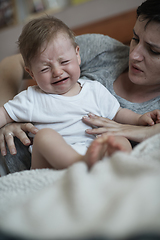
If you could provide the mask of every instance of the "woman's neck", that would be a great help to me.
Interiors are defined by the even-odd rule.
[[[159,87],[155,86],[144,86],[135,84],[131,82],[128,76],[128,72],[127,71],[123,73],[116,79],[116,80],[113,85],[114,90],[117,95],[131,102],[136,103],[140,103],[148,101],[158,96],[160,96],[160,85]]]

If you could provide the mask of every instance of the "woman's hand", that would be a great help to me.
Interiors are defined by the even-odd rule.
[[[156,124],[152,126],[139,126],[123,124],[120,124],[112,120],[105,118],[97,116],[98,115],[89,114],[88,117],[83,117],[83,122],[92,127],[92,129],[88,129],[87,128],[86,133],[94,135],[103,135],[101,134],[114,135],[123,136],[131,140],[138,142],[140,142],[152,136],[157,133],[160,133],[160,124]]]
[[[38,129],[30,123],[11,123],[4,126],[4,127],[0,129],[0,147],[2,156],[4,156],[7,154],[6,147],[6,143],[7,143],[9,150],[12,155],[14,155],[17,153],[14,142],[14,136],[20,139],[20,140],[24,145],[28,146],[32,143],[31,142],[26,133],[27,132],[31,132],[32,134],[36,134],[38,131]]]
[[[107,118],[100,117],[91,113],[89,113],[88,116],[84,116],[83,119],[82,119],[84,123],[92,127],[92,129],[88,129],[87,128],[86,133],[94,135],[100,135],[104,133],[110,133],[114,132],[121,131],[123,126],[125,126],[124,124],[120,124],[114,121]]]

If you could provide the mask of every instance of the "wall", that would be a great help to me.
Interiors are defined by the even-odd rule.
[[[92,0],[83,4],[70,7],[56,14],[55,13],[55,17],[59,18],[63,21],[71,28],[75,30],[75,29],[85,25],[88,24],[108,18],[118,15],[122,13],[122,14],[136,8],[145,0]],[[23,25],[21,24],[14,27],[6,29],[0,31],[0,60],[7,56],[14,54],[18,52],[16,42],[21,32]]]

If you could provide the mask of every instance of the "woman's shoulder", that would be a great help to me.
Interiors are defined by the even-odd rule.
[[[129,53],[129,47],[118,41],[106,35],[98,34],[86,34],[78,36],[77,35],[76,40],[77,43],[80,47],[81,62],[81,66],[84,64],[90,64],[88,63],[96,58],[96,62],[99,66],[99,64],[97,61],[103,61],[106,60],[101,58],[106,58],[110,60],[111,61],[114,56],[119,56],[120,54],[120,58],[127,57]]]
[[[119,102],[121,106],[121,107],[130,109],[131,110],[139,114],[143,114],[147,112],[152,111],[156,109],[160,109],[160,96],[157,97],[148,101],[140,103],[134,103],[130,102],[125,99],[122,98],[118,96],[116,96],[116,97]]]

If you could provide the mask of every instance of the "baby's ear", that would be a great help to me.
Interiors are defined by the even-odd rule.
[[[25,67],[25,69],[29,74],[32,78],[34,80],[35,80],[34,77],[33,72],[29,69],[31,68]]]
[[[79,65],[81,64],[80,51],[80,47],[78,45],[76,48],[76,53]]]

